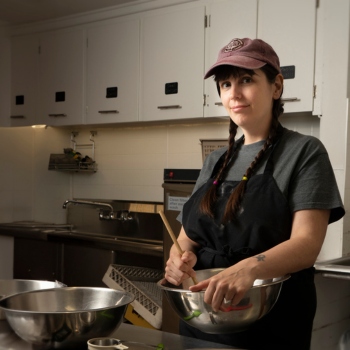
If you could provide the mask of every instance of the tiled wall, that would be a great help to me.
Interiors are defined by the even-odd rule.
[[[163,169],[168,167],[179,168],[201,168],[202,160],[200,138],[227,138],[227,122],[209,125],[200,125],[162,126],[114,129],[100,129],[95,139],[96,151],[96,161],[98,165],[98,172],[90,176],[86,176],[79,174],[73,176],[73,193],[75,197],[107,199],[113,198],[122,200],[163,201],[163,190],[161,186],[163,179]],[[79,134],[79,140],[88,140],[88,130]]]
[[[32,218],[33,202],[33,191],[34,171],[33,167],[34,143],[34,133],[29,129],[18,129],[0,128],[0,162],[1,166],[0,177],[0,222],[6,222]]]
[[[95,144],[95,157],[99,170],[95,173],[69,173],[47,170],[50,153],[62,153],[64,148],[70,146],[70,139],[72,130],[52,128],[43,129],[21,128],[0,128],[0,160],[1,164],[0,181],[0,222],[32,219],[60,223],[65,222],[65,210],[61,208],[64,200],[71,198],[110,199],[148,201],[155,201],[159,202],[163,201],[162,183],[163,169],[167,167],[182,168],[200,168],[202,164],[201,139],[228,138],[228,121],[220,121],[215,123],[205,124],[190,124],[116,128],[96,128],[97,134],[94,138]],[[312,350],[334,350],[336,342],[342,332],[350,326],[348,309],[350,305],[349,282],[332,280],[317,276],[316,280],[319,296],[319,304],[316,318]],[[283,116],[281,122],[285,127],[319,137],[319,121],[317,117],[306,115]],[[12,242],[8,239],[0,242],[0,266],[4,267],[12,256],[5,256],[1,250],[10,251]],[[77,130],[79,134],[75,139],[78,144],[90,143],[90,128]],[[6,276],[11,272],[0,269],[1,276]],[[89,155],[90,149],[82,149],[80,153]]]
[[[109,199],[112,197],[116,199],[163,201],[162,184],[163,169],[168,167],[173,168],[202,168],[202,153],[200,139],[228,139],[228,120],[215,123],[206,124],[157,126],[137,128],[107,129],[100,129],[95,139],[96,151],[96,160],[99,169],[96,174],[89,176],[84,176],[80,174],[74,175],[73,184],[73,196],[80,197]],[[283,124],[301,132],[318,136],[319,129],[317,117],[308,116],[292,118],[288,117],[283,118]],[[89,138],[89,131],[85,130],[79,134],[76,141],[83,142]]]

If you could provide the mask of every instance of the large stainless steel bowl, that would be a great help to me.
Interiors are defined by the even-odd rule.
[[[25,292],[10,296],[0,301],[0,307],[5,313],[9,324],[16,334],[26,341],[44,349],[75,349],[86,346],[87,340],[96,337],[107,337],[120,326],[128,304],[134,300],[134,295],[130,293],[106,288],[84,287],[64,287],[44,290]]]
[[[196,292],[190,292],[189,287],[194,284],[191,278],[185,280],[180,286],[176,286],[163,279],[157,283],[159,287],[163,289],[170,304],[180,318],[192,326],[204,332],[208,333],[219,334],[237,332],[247,329],[253,323],[265,315],[271,310],[278,298],[283,282],[291,276],[285,276],[268,280],[256,280],[252,288],[246,294],[240,303],[236,307],[231,306],[225,307],[215,313],[210,306],[204,302],[204,291]],[[197,281],[201,281],[213,276],[224,269],[220,269],[196,270]]]
[[[35,290],[48,289],[53,288],[66,287],[63,283],[57,281],[53,282],[51,281],[37,280],[7,279],[2,279],[0,282],[0,300],[11,295],[19,293],[24,292]],[[5,314],[0,308],[0,320],[5,319]]]

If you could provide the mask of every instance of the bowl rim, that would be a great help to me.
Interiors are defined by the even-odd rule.
[[[7,296],[0,300],[0,311],[3,310],[7,315],[7,312],[17,313],[32,314],[71,314],[89,312],[96,312],[104,310],[113,309],[117,307],[121,307],[126,306],[135,300],[135,295],[131,292],[105,287],[92,287],[82,286],[76,287],[72,286],[70,287],[65,287],[51,288],[36,290],[27,291],[14,294]],[[120,293],[125,295],[129,297],[130,301],[124,303],[119,305],[113,305],[99,308],[95,308],[87,310],[86,309],[82,309],[59,311],[43,311],[23,310],[11,308],[7,307],[3,305],[11,298],[15,298],[21,295],[36,294],[53,291],[63,292],[67,290],[101,290],[105,291],[109,293]]]
[[[53,281],[49,280],[45,280],[17,279],[0,279],[0,295],[4,297],[6,297],[21,293],[46,289],[57,288],[67,287],[67,285],[57,280]],[[1,290],[3,286],[1,285],[3,282],[11,284],[10,285],[10,287],[18,287],[18,284],[22,284],[29,283],[31,287],[32,286],[36,284],[51,284],[51,286],[47,286],[44,288],[31,289],[19,291],[11,291],[10,293],[6,294],[2,294]]]
[[[256,279],[251,289],[255,289],[274,285],[282,283],[289,279],[291,276],[290,274],[286,274],[286,275],[269,279]],[[165,291],[181,292],[194,293],[203,293],[207,290],[206,289],[196,292],[192,292],[191,290],[182,288],[182,284],[178,286],[172,284],[165,279],[167,278],[163,278],[157,282],[157,286]],[[165,282],[168,285],[164,285]]]

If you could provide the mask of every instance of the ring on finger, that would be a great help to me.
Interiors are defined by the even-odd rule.
[[[223,302],[226,306],[227,305],[231,304],[232,300],[233,299],[227,299],[225,297]]]

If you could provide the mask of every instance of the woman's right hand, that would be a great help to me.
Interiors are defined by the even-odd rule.
[[[177,251],[173,247],[170,251],[170,255],[165,268],[165,278],[171,283],[175,285],[179,285],[186,279],[190,277],[195,277],[195,272],[193,269],[197,261],[196,255],[191,251],[185,251],[182,255]]]

